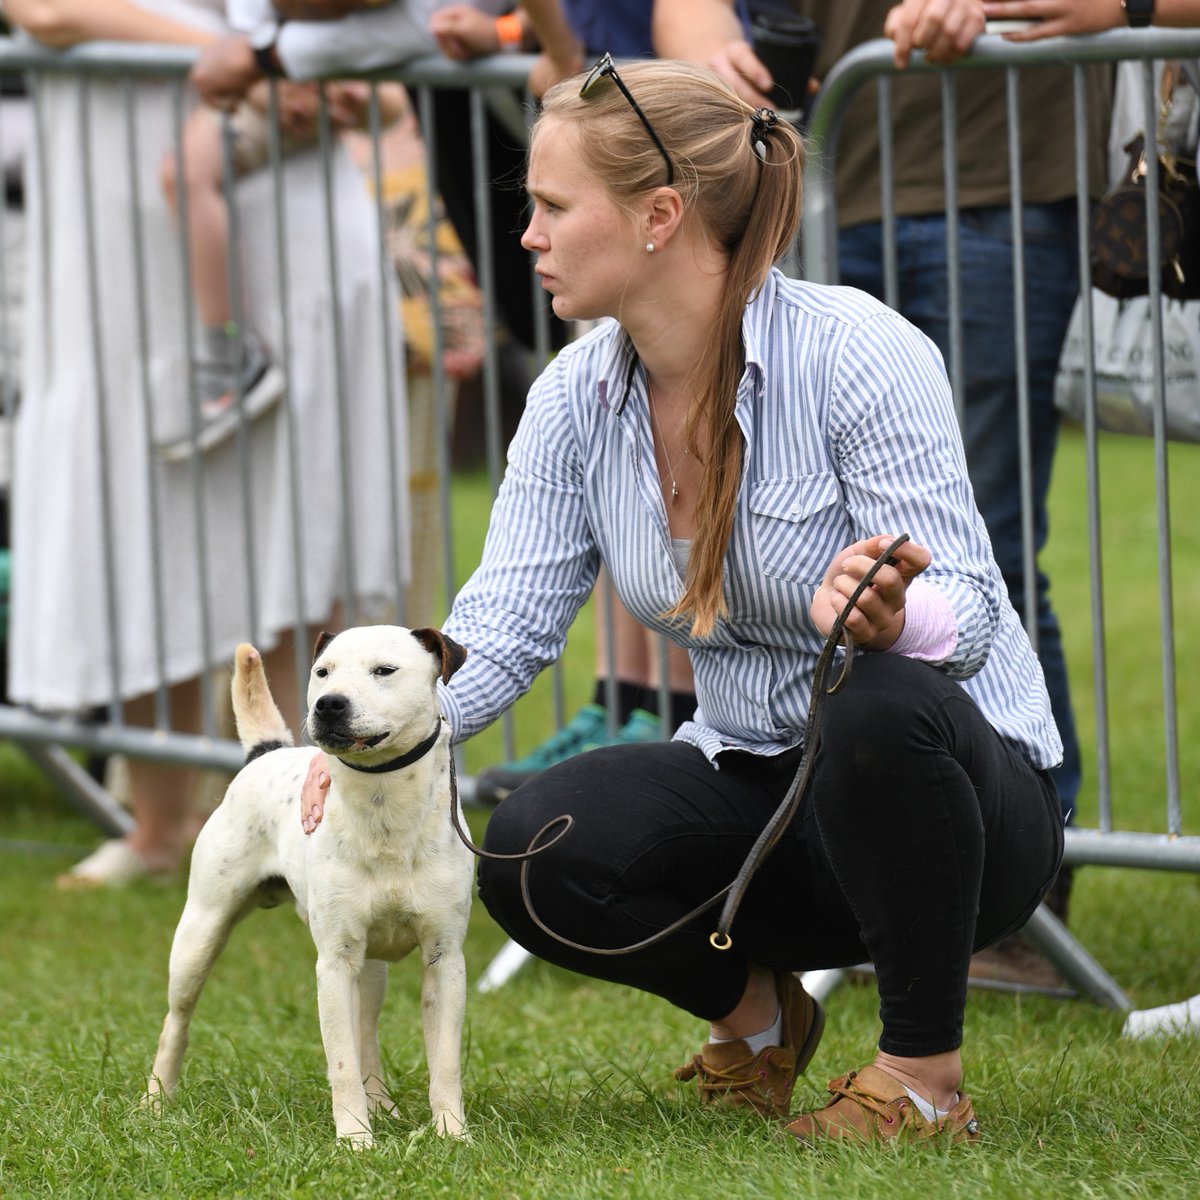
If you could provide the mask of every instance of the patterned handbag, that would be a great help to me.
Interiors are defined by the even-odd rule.
[[[1160,238],[1158,261],[1152,268],[1149,260],[1145,138],[1141,132],[1123,147],[1129,159],[1117,185],[1100,200],[1094,213],[1091,228],[1091,264],[1092,284],[1119,300],[1148,294],[1151,269],[1159,275],[1163,295],[1176,299],[1200,299],[1200,193],[1193,148],[1190,155],[1172,150],[1166,132],[1177,90],[1190,88],[1173,64],[1165,69],[1157,136],[1159,185],[1157,203]]]

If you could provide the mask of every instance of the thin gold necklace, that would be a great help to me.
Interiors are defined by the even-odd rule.
[[[688,455],[689,451],[686,443],[681,454],[674,464],[669,461],[666,442],[662,430],[661,424],[657,418],[652,388],[647,378],[647,391],[652,423],[657,432],[662,445],[670,479],[671,485],[670,501],[672,506],[676,505],[680,494],[675,475],[675,467],[679,466]],[[663,483],[660,472],[660,485]]]

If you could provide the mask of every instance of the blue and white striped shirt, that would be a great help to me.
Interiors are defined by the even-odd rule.
[[[771,756],[802,743],[815,665],[825,640],[808,617],[813,594],[835,554],[865,536],[905,532],[932,551],[932,564],[921,577],[946,597],[957,622],[957,644],[939,668],[961,683],[1001,735],[1021,747],[1032,765],[1045,768],[1061,761],[1061,747],[1038,662],[1013,609],[972,496],[945,368],[934,344],[896,313],[857,290],[796,282],[774,270],[747,308],[742,325],[746,367],[738,388],[736,415],[746,443],[742,480],[724,569],[728,617],[703,641],[661,616],[682,594],[656,468],[643,369],[626,334],[610,320],[562,351],[532,387],[493,512],[480,566],[458,595],[444,629],[470,651],[466,664],[443,689],[442,703],[456,739],[466,738],[496,719],[563,650],[570,625],[604,563],[626,608],[639,620],[690,650],[699,709],[675,735],[713,757],[728,748]]]

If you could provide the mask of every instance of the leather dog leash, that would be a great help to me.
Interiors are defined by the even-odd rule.
[[[454,758],[450,755],[451,819],[454,829],[466,847],[479,858],[521,862],[520,882],[523,901],[530,918],[543,933],[571,949],[595,955],[622,955],[639,951],[667,938],[725,898],[717,927],[708,939],[713,947],[721,952],[731,948],[733,943],[729,932],[750,881],[795,816],[807,790],[820,741],[820,716],[826,695],[836,692],[849,676],[855,651],[853,640],[844,627],[857,601],[883,565],[896,565],[895,551],[910,539],[907,533],[899,535],[876,559],[844,605],[828,635],[816,665],[806,727],[804,749],[797,772],[784,798],[753,845],[734,880],[701,904],[656,933],[636,943],[618,948],[603,948],[584,945],[559,934],[544,923],[533,908],[528,886],[529,860],[558,843],[573,828],[574,818],[568,813],[551,819],[534,835],[526,852],[500,855],[477,847],[463,828],[459,816]],[[827,688],[826,683],[837,649],[845,649],[844,663],[836,681]],[[559,823],[563,827],[550,841],[542,842],[543,837]]]

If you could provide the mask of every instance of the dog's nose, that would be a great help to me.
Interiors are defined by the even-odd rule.
[[[320,717],[328,719],[337,719],[345,715],[349,707],[349,701],[344,695],[336,693],[330,693],[320,696],[316,701],[314,707],[315,714]]]

